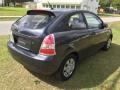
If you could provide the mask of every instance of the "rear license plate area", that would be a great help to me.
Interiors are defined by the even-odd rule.
[[[19,46],[29,50],[31,47],[31,40],[24,38],[18,37],[17,44]]]

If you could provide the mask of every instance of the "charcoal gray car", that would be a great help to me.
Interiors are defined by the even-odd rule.
[[[11,30],[10,40],[8,42],[8,47],[9,51],[14,58],[26,68],[32,71],[46,75],[55,75],[58,79],[62,80],[66,80],[70,78],[73,74],[79,61],[95,53],[100,49],[104,50],[108,50],[111,46],[112,39],[113,37],[111,29],[95,14],[91,12],[82,10],[29,10],[26,15],[19,19],[12,25]]]

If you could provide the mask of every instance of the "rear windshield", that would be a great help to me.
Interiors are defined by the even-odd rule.
[[[18,21],[15,23],[21,27],[23,27],[31,29],[39,29],[44,27],[49,23],[51,22],[51,19],[52,21],[55,16],[44,14],[40,14],[38,15],[27,15],[18,20]]]

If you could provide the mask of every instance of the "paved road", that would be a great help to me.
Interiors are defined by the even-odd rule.
[[[120,17],[105,17],[101,19],[103,20],[103,21],[107,23],[112,22],[120,21]]]
[[[10,32],[10,28],[12,24],[14,21],[0,21],[0,35],[8,35]],[[109,17],[105,18],[102,18],[104,22],[108,22],[106,23],[111,22],[120,21],[120,17]]]
[[[19,18],[23,16],[0,16],[0,18],[7,18],[16,17],[17,18],[18,17]]]

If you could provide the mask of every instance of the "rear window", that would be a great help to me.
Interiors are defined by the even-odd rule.
[[[15,23],[21,27],[32,29],[39,29],[44,27],[49,23],[52,21],[55,16],[50,15],[46,14],[39,14],[35,15],[27,15],[18,20],[18,21]]]

